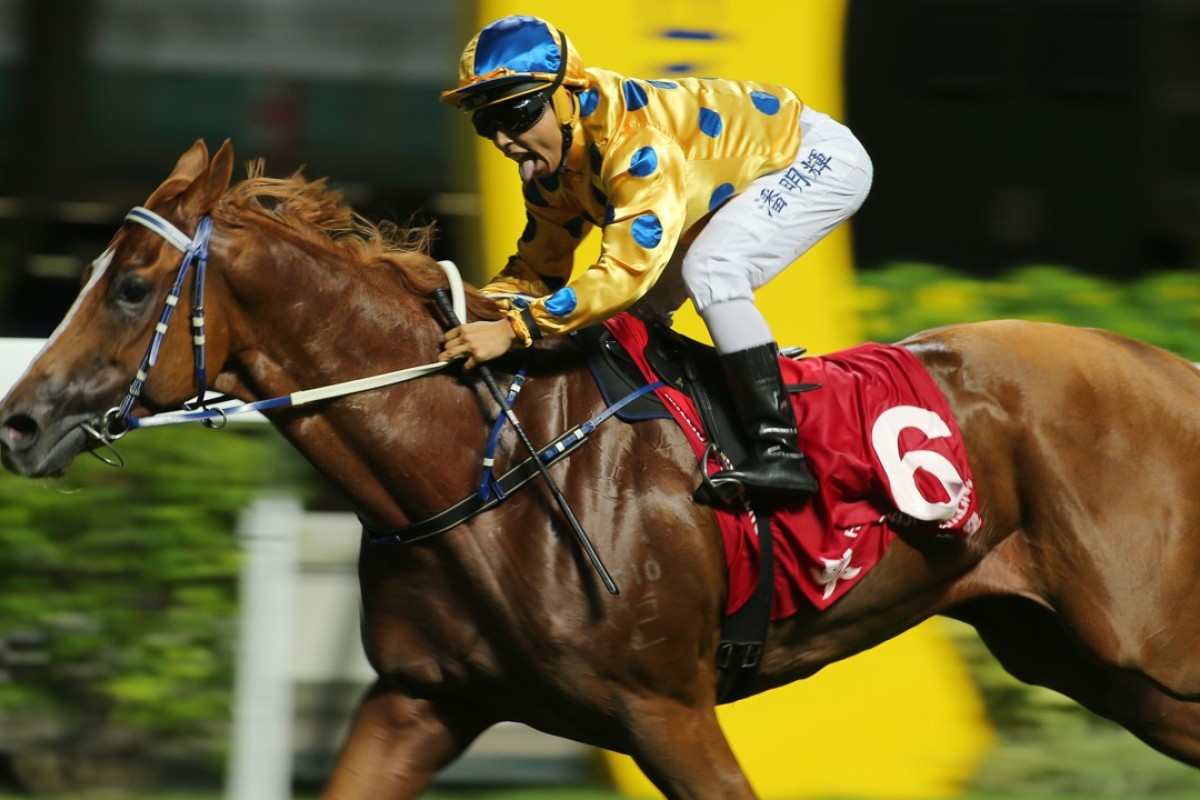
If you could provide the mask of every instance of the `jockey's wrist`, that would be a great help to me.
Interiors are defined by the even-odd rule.
[[[533,342],[533,338],[522,316],[521,310],[517,309],[513,309],[507,313],[507,319],[515,337],[514,346],[518,346],[523,348],[527,348],[531,346]]]

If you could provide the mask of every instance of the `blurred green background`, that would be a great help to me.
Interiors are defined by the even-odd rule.
[[[871,152],[877,168],[873,195],[854,222],[860,309],[867,339],[891,342],[933,325],[1005,317],[1054,320],[1120,331],[1200,361],[1200,2],[1190,0],[851,0],[846,43],[847,119]],[[470,2],[397,3],[380,0],[210,0],[0,0],[0,336],[47,337],[74,296],[82,266],[101,252],[126,209],[141,201],[193,139],[233,137],[241,158],[265,155],[273,175],[307,164],[309,175],[327,175],[368,216],[404,221],[414,213],[439,221],[435,254],[470,266],[478,209],[469,190],[465,125],[455,125],[435,95],[450,82],[471,15]],[[150,430],[127,439],[124,471],[84,459],[67,479],[32,483],[0,474],[0,790],[78,796],[83,787],[120,797],[207,800],[218,797],[227,763],[238,605],[237,515],[262,491],[295,491],[310,509],[341,509],[326,487],[271,431],[237,425],[229,430]],[[1001,672],[967,629],[957,634],[999,739],[974,781],[970,799],[1200,797],[1200,778],[1050,692],[1017,684]],[[483,790],[446,784],[440,797],[607,798],[600,780],[592,788]],[[315,791],[315,777],[297,778],[300,795]]]

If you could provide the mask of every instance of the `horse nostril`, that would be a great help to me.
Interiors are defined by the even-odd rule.
[[[11,415],[0,427],[0,442],[14,449],[30,446],[37,437],[39,429],[38,423],[30,415],[19,413]]]

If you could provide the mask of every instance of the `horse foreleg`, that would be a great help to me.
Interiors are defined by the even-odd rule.
[[[629,709],[632,757],[646,775],[668,800],[714,800],[718,798],[748,800],[756,797],[721,730],[714,707],[686,707],[664,700],[646,699]]]
[[[414,698],[388,687],[379,680],[362,701],[349,734],[322,795],[323,800],[407,800],[418,796],[438,771],[459,756],[487,725],[463,715],[458,715],[428,700]]]
[[[1098,715],[1111,719],[1160,752],[1194,766],[1200,766],[1200,703],[1172,696],[1140,672],[1105,664],[1075,642],[1063,623],[1053,611],[1023,599],[994,597],[975,601],[953,611],[952,615],[974,625],[985,643],[1007,671],[1024,682],[1047,687],[1070,697]]]

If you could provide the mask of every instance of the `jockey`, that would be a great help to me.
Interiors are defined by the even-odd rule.
[[[738,484],[751,497],[794,497],[815,491],[818,485],[799,446],[796,419],[779,369],[777,344],[752,294],[860,208],[872,181],[872,164],[863,147],[845,126],[806,106],[789,88],[764,83],[707,78],[633,79],[605,69],[587,68],[567,37],[548,22],[532,16],[509,16],[487,25],[468,43],[460,60],[458,87],[442,94],[441,100],[470,114],[476,132],[518,165],[528,222],[506,267],[482,289],[508,308],[506,319],[468,323],[446,333],[443,360],[465,357],[468,368],[539,339],[594,325],[624,310],[665,321],[689,296],[705,323],[726,370],[739,413],[754,442],[747,462],[711,476],[715,485]],[[603,230],[599,257],[572,281],[573,254],[585,233],[598,224]],[[530,303],[501,298],[516,294],[535,297]]]

